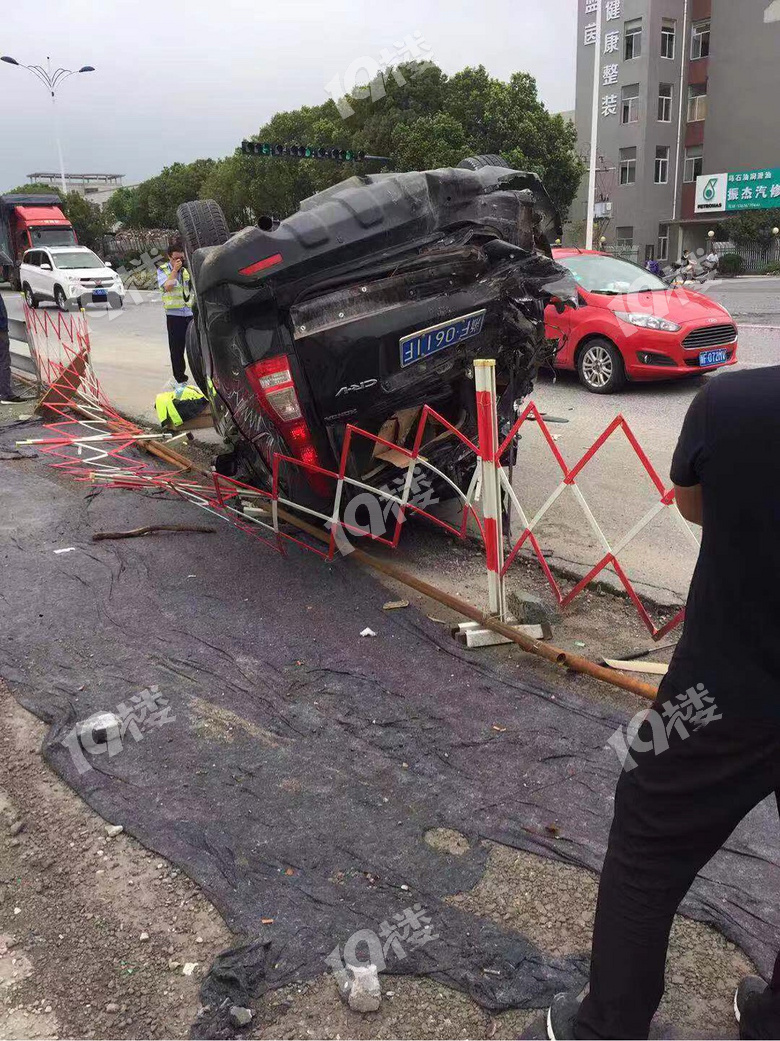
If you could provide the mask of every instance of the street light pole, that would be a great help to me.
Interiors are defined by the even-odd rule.
[[[96,71],[93,66],[86,65],[76,70],[58,68],[52,72],[51,59],[47,56],[46,69],[39,65],[23,65],[11,56],[1,56],[0,61],[28,70],[46,87],[51,96],[53,113],[55,136],[58,154],[61,182],[63,195],[67,195],[67,187],[63,154],[61,145],[58,115],[56,104],[56,93],[64,81],[74,74],[85,73]]]

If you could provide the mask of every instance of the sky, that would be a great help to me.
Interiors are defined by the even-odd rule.
[[[96,72],[71,76],[57,94],[57,114],[67,172],[124,173],[127,183],[136,183],[174,162],[226,155],[278,111],[323,103],[337,84],[347,84],[350,76],[365,80],[358,68],[399,52],[397,45],[407,39],[448,73],[482,63],[494,77],[505,79],[515,71],[528,71],[536,77],[541,99],[552,112],[574,108],[577,0],[220,0],[36,0],[35,5],[5,2],[0,28],[0,54],[14,56],[22,65],[44,64],[50,55],[53,69],[94,65]],[[29,71],[3,63],[0,67],[0,191],[25,183],[28,172],[59,169],[51,97]]]

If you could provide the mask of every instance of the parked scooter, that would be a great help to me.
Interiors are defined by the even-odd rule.
[[[674,263],[666,269],[661,276],[663,281],[671,287],[678,287],[688,285],[701,285],[713,279],[718,268],[719,258],[713,251],[699,262],[688,253],[684,253],[682,261]]]

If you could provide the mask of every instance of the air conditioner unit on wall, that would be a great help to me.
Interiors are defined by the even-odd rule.
[[[601,219],[612,216],[612,205],[611,201],[601,201],[594,204],[594,217],[597,219]]]

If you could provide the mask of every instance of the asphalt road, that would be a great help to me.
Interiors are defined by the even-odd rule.
[[[685,412],[703,380],[628,386],[622,393],[604,398],[587,392],[567,373],[554,380],[542,374],[533,398],[542,412],[568,420],[550,428],[568,465],[577,461],[618,413],[623,415],[666,485],[674,447]],[[123,311],[111,311],[93,304],[89,310],[95,368],[109,398],[130,415],[152,419],[154,397],[171,380],[163,313],[155,292],[136,293],[128,297]],[[608,541],[614,546],[659,499],[654,487],[623,435],[613,437],[583,471],[577,482]],[[740,325],[740,362],[732,369],[780,364],[780,279],[755,277],[707,284],[705,291],[729,309]],[[619,557],[626,570],[645,590],[670,603],[685,596],[696,556],[695,546],[666,510]],[[567,492],[555,505],[536,532],[544,548],[553,552],[554,559],[582,573],[604,554],[573,494]],[[521,445],[514,483],[527,515],[532,517],[560,482],[560,469],[537,431],[530,424]],[[10,316],[22,318],[21,297],[3,290]],[[725,373],[703,379],[728,377]]]
[[[705,290],[735,316],[740,330],[738,365],[717,375],[666,383],[630,384],[619,395],[599,396],[585,392],[573,375],[541,376],[533,396],[541,412],[569,421],[549,427],[568,466],[577,462],[619,412],[626,420],[665,485],[669,488],[669,468],[680,428],[690,402],[707,379],[725,378],[742,368],[780,364],[780,278],[747,278],[709,284]],[[576,479],[609,544],[614,547],[660,498],[625,436],[616,432]],[[648,593],[662,602],[677,602],[685,597],[696,560],[696,547],[666,509],[618,557],[625,570]],[[605,555],[574,495],[568,492],[558,500],[535,532],[543,548],[553,551],[553,559],[560,564],[574,564],[573,571],[581,573]],[[530,424],[520,446],[514,485],[530,519],[561,481],[561,472],[539,432]]]
[[[152,421],[154,417],[154,399],[171,378],[164,314],[158,292],[134,291],[126,296],[124,309],[118,311],[109,309],[106,305],[90,305],[87,311],[91,332],[93,364],[106,394],[124,413]],[[23,319],[22,297],[3,288],[2,293],[10,317]],[[41,309],[57,313],[54,304],[41,304]]]

